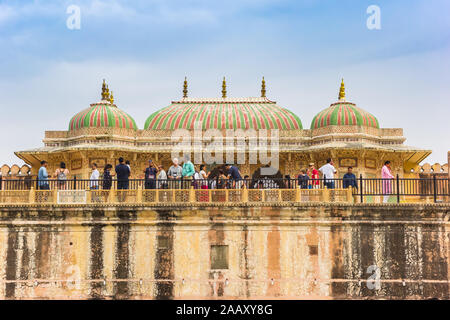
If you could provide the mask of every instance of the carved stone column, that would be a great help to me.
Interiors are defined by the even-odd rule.
[[[244,164],[242,164],[238,165],[239,168],[242,176],[249,175],[247,176],[251,177],[252,173],[250,169],[250,165],[247,160],[247,162]]]
[[[288,153],[283,157],[284,161],[284,169],[283,167],[281,171],[282,171],[283,175],[289,175],[291,178],[295,178],[298,174],[299,168],[299,158],[298,156],[294,154]]]

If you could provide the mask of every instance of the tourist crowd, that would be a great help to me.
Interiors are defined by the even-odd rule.
[[[196,167],[190,160],[189,156],[185,156],[181,165],[176,157],[172,160],[172,164],[166,172],[162,165],[157,165],[150,159],[147,167],[144,171],[144,189],[187,189],[191,187],[198,189],[239,189],[243,187],[255,187],[264,189],[283,188],[319,189],[325,187],[329,189],[335,189],[337,171],[331,158],[327,160],[325,165],[316,170],[314,163],[310,163],[308,168],[301,169],[296,181],[287,176],[283,179],[269,178],[267,176],[249,179],[249,176],[242,176],[237,166],[228,164],[221,168],[207,172],[205,163]],[[110,164],[106,164],[101,175],[96,163],[92,163],[89,184],[90,189],[111,189],[113,182],[113,176],[111,172],[114,167]],[[130,162],[125,160],[121,157],[114,169],[117,182],[117,190],[123,190],[129,189],[131,171]],[[386,202],[392,192],[391,180],[395,177],[391,174],[390,161],[386,161],[381,171],[384,202]],[[60,167],[56,170],[54,175],[58,189],[66,189],[68,180],[69,172],[64,162],[61,162]],[[50,190],[47,161],[42,161],[38,176],[38,187],[42,190]],[[342,179],[342,187],[358,189],[358,183],[352,167],[348,167]]]

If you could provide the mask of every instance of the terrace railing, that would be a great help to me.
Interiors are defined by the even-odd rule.
[[[2,181],[0,193],[0,204],[89,204],[124,203],[128,204],[167,203],[227,203],[231,205],[242,203],[255,203],[268,202],[275,203],[320,202],[338,202],[349,203],[380,202],[388,200],[390,202],[449,202],[450,179],[435,178],[423,179],[397,178],[393,179],[365,178],[361,176],[357,179],[350,180],[342,179],[320,179],[305,181],[294,179],[272,179],[268,178],[244,179],[238,181],[223,179],[194,180],[190,179],[168,180],[155,180],[131,179],[126,181],[110,180],[87,180],[83,179],[59,180],[52,179],[27,181],[21,180],[6,180]]]

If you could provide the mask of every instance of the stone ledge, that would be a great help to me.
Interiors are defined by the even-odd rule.
[[[403,208],[446,208],[450,209],[450,203],[386,203],[362,203],[353,204],[345,203],[311,202],[290,203],[288,202],[269,202],[229,203],[202,203],[197,202],[193,203],[160,203],[156,204],[146,203],[124,203],[84,204],[0,204],[0,209],[16,208],[32,208],[36,209],[63,208],[131,208],[150,209],[169,208],[175,210],[182,208],[189,208],[193,209],[200,208],[212,208],[217,207],[233,209],[236,208],[259,207],[272,207],[289,208],[293,207],[297,208],[326,207],[353,208],[384,208],[388,209]]]

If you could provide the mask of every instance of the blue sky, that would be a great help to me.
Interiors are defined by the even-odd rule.
[[[336,100],[341,76],[346,79],[347,99],[377,116],[382,127],[403,127],[407,138],[406,144],[434,150],[427,162],[446,163],[450,132],[450,59],[450,1],[446,0],[304,0],[290,1],[253,0],[203,1],[198,0],[76,1],[0,1],[0,106],[2,113],[0,163],[20,163],[12,153],[16,150],[42,146],[43,130],[66,130],[71,116],[99,99],[101,82],[105,77],[114,93],[117,104],[134,117],[140,129],[150,114],[180,97],[184,76],[188,76],[190,97],[216,97],[220,95],[222,77],[227,76],[229,96],[241,97],[258,96],[261,77],[265,76],[269,98],[298,114],[307,129],[315,114]],[[81,30],[70,30],[66,27],[67,7],[73,4],[81,8]],[[381,8],[381,30],[367,30],[367,7],[373,3]]]

